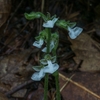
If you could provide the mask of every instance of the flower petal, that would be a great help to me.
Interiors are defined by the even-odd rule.
[[[42,49],[43,50],[41,51],[46,53],[47,51],[47,47],[45,47]]]
[[[40,81],[45,75],[43,68],[42,70],[41,68],[40,72],[36,72],[32,75],[31,79],[35,81]]]
[[[82,28],[78,27],[73,28],[73,29],[69,27],[68,28],[69,33],[68,33],[70,38],[73,39],[77,38],[78,34],[79,36],[80,34],[83,30]]]
[[[54,41],[52,40],[50,44],[50,52],[51,52],[55,45],[54,46]]]
[[[33,44],[33,46],[36,46],[37,48],[41,48],[41,46],[42,46],[44,41],[41,39],[39,41],[35,41]]]
[[[56,63],[52,64],[52,62],[50,61],[48,61],[48,66],[47,66],[43,68],[45,73],[50,73],[51,74],[55,72],[59,67],[60,66]]]
[[[55,18],[52,20],[48,20],[47,22],[43,23],[43,27],[49,28],[53,28],[53,27],[55,23],[58,19],[59,18]]]

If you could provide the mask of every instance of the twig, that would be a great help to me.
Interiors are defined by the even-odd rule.
[[[73,74],[69,79],[68,81],[67,79],[67,82],[61,87],[60,92],[62,91],[69,82],[72,77],[75,75]],[[53,95],[53,100],[55,100],[55,98]],[[55,96],[56,92],[54,92],[54,94]]]
[[[91,91],[85,87],[74,81],[66,77],[60,73],[59,72],[59,76],[72,83],[77,86],[86,91],[92,95],[100,99],[100,96],[95,93]]]
[[[5,92],[5,95],[8,96],[12,94],[21,89],[30,84],[34,82],[33,80],[28,80],[30,81],[27,81],[24,83],[16,87],[10,91],[9,90],[6,94]]]
[[[68,79],[70,80],[66,80],[68,81],[61,87],[60,92],[61,92],[70,81],[74,75],[74,74]]]

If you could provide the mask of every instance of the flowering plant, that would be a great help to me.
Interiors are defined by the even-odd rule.
[[[32,12],[29,14],[25,13],[25,18],[29,20],[35,19],[38,18],[42,18],[44,21],[43,25],[44,29],[45,30],[43,30],[38,34],[40,35],[35,38],[37,40],[33,43],[33,47],[34,46],[38,48],[41,48],[45,42],[45,44],[46,44],[44,48],[43,47],[42,52],[44,52],[44,56],[41,60],[40,58],[40,65],[36,66],[33,66],[33,68],[36,72],[32,75],[31,79],[35,81],[39,81],[44,77],[45,77],[44,94],[44,100],[47,100],[48,83],[48,76],[49,78],[48,74],[53,74],[55,78],[56,86],[56,96],[57,100],[61,100],[59,86],[59,81],[58,83],[59,79],[58,79],[59,77],[58,72],[59,64],[57,62],[57,56],[56,51],[58,46],[59,40],[59,34],[57,32],[53,33],[51,33],[51,30],[55,25],[59,27],[69,31],[69,33],[68,33],[70,38],[73,39],[74,39],[81,33],[83,29],[79,27],[75,27],[76,23],[71,23],[73,22],[62,20],[58,20],[60,19],[55,16],[57,15],[52,16],[51,17],[49,13],[48,12],[47,16],[46,16],[40,12]]]

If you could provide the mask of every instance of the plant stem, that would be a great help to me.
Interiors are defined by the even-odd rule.
[[[46,72],[45,77],[44,89],[44,100],[48,100],[48,74]]]
[[[44,100],[48,100],[48,94],[47,96],[48,92],[48,73],[45,74],[45,78],[44,91]],[[52,30],[48,29],[48,33],[46,34],[48,34],[47,47],[47,54],[49,54],[50,50],[50,45],[51,35],[51,31]]]
[[[61,100],[60,91],[59,82],[59,78],[58,69],[54,74],[56,86],[56,98],[57,100]],[[56,50],[58,46],[59,41],[59,39],[58,37],[57,44],[56,43],[57,46],[54,50],[53,53],[54,56],[58,55],[56,54]]]
[[[50,50],[50,46],[51,34],[51,29],[48,28],[48,34],[47,47],[47,54],[49,54]]]
[[[59,77],[58,70],[57,70],[54,75],[55,75],[56,88],[56,96],[57,100],[61,100],[60,92],[59,81]]]

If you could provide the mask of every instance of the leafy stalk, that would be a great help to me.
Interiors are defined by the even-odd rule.
[[[65,29],[69,31],[69,33],[68,33],[70,38],[73,39],[74,39],[81,33],[83,29],[78,27],[75,27],[76,23],[73,23],[69,21],[61,20],[57,20],[59,19],[55,17],[57,16],[55,15],[51,17],[49,12],[46,17],[43,13],[39,12],[32,12],[29,14],[26,13],[24,14],[26,19],[31,20],[38,18],[42,18],[44,20],[43,27],[45,27],[45,30],[41,31],[38,37],[36,37],[36,40],[38,41],[35,41],[34,46],[39,47],[37,48],[41,48],[41,47],[43,44],[43,42],[45,39],[46,38],[47,45],[46,50],[47,48],[46,55],[50,53],[51,51],[51,55],[52,53],[53,57],[57,57],[56,50],[58,46],[59,39],[59,35],[58,35],[55,33],[51,35],[51,29],[49,28],[53,28],[55,23],[58,27]],[[56,90],[56,98],[57,100],[61,100],[60,92],[59,83],[59,76],[58,71],[54,72],[53,74],[55,78]],[[44,91],[44,100],[48,100],[48,95],[47,97],[48,91],[48,79],[49,81],[48,77],[49,77],[48,73],[45,73]],[[39,77],[38,78],[38,74],[35,73],[34,75],[37,75],[38,79],[36,77],[34,78],[35,77],[31,78],[34,80],[38,80],[38,81],[42,78],[44,77],[44,73],[42,73],[43,69],[41,69],[40,73],[41,73]],[[50,67],[50,64],[47,65]],[[51,65],[52,69],[54,68]],[[37,70],[36,67],[35,70]]]
[[[55,78],[56,88],[56,98],[57,100],[61,100],[60,92],[59,81],[59,77],[58,70],[53,74]],[[56,53],[56,49],[58,48],[56,47],[53,52],[53,55],[58,55]],[[57,40],[57,47],[58,45],[59,41],[59,37]]]
[[[47,74],[46,72],[45,77],[44,90],[44,100],[48,100],[48,94],[47,96],[48,90],[48,72]],[[47,54],[49,54],[50,46],[51,35],[51,31],[52,30],[48,29],[48,33],[46,34],[48,34],[47,45]]]

